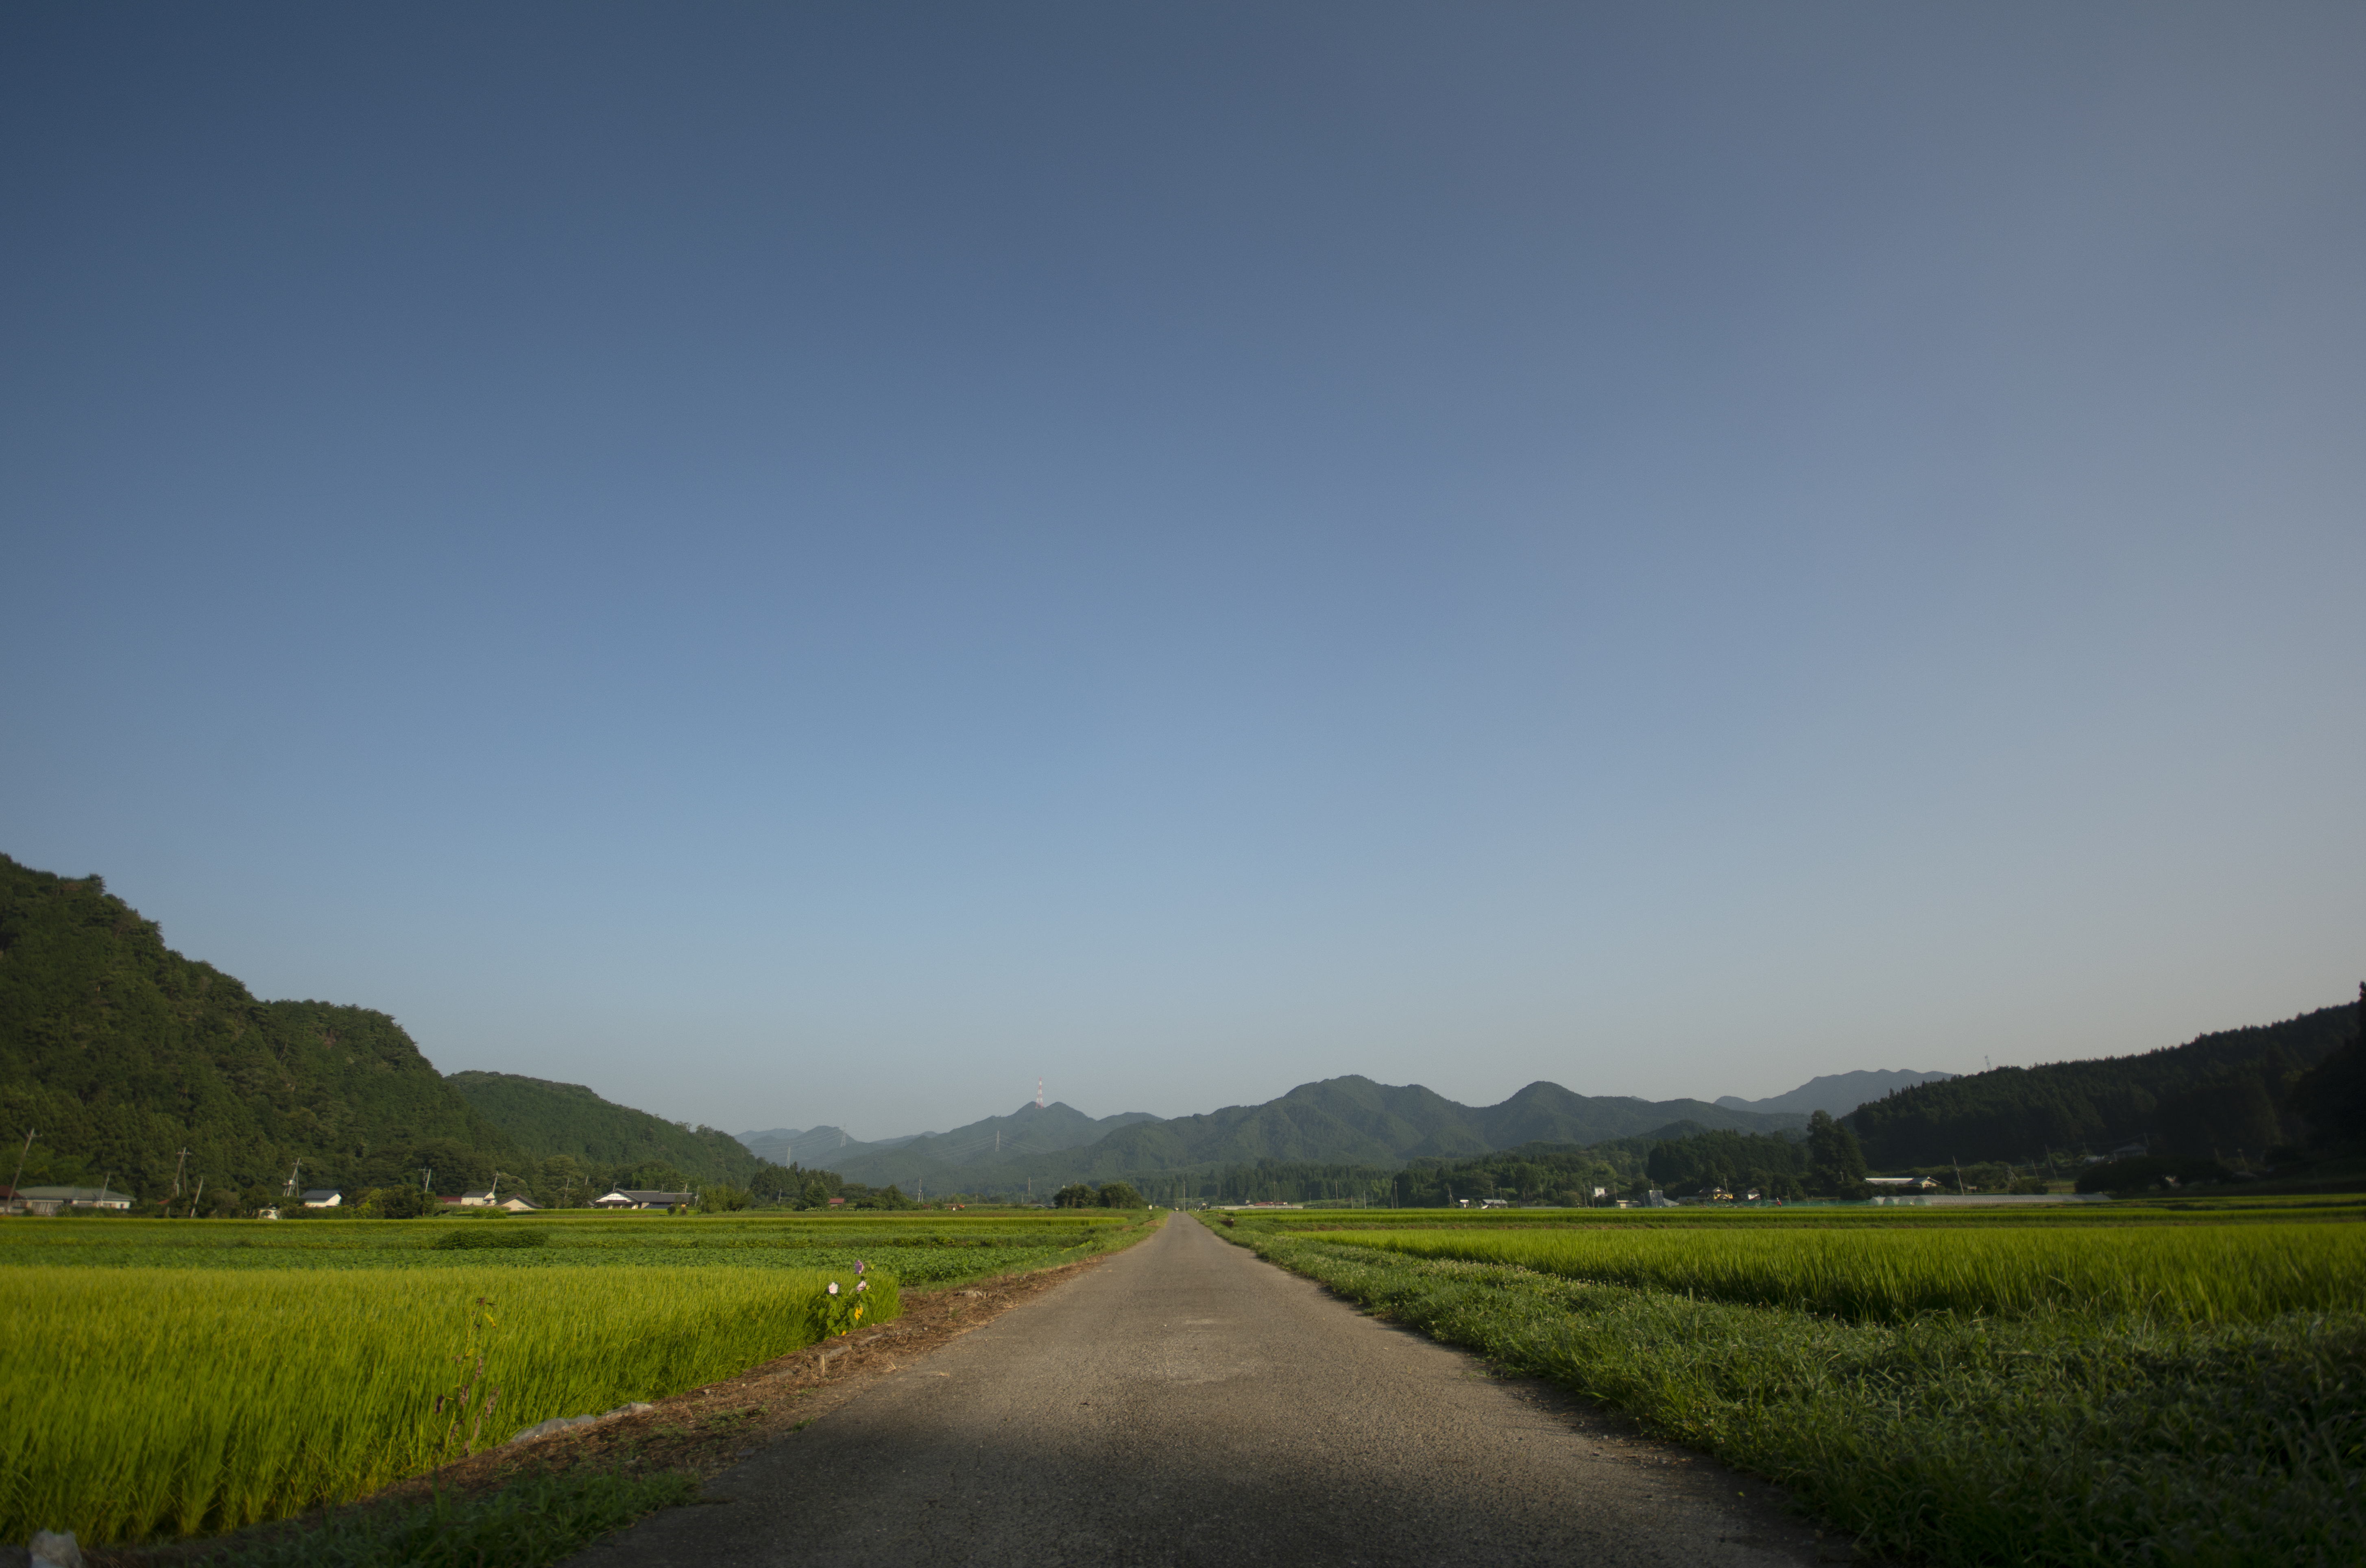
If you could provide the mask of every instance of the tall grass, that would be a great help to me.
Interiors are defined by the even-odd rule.
[[[1357,1233],[1341,1243],[1421,1258],[1515,1265],[1568,1279],[1660,1290],[1716,1300],[1793,1308],[1859,1321],[1898,1321],[1932,1310],[2011,1316],[2054,1308],[2137,1314],[2195,1324],[2255,1321],[2291,1312],[2352,1309],[2366,1299],[2366,1224],[2290,1224],[2204,1228],[2169,1227],[2067,1232],[2013,1227],[1946,1231],[1707,1228],[1537,1232],[1438,1229]],[[1320,1244],[1324,1236],[1302,1234],[1295,1239]]]
[[[595,1412],[710,1382],[820,1338],[828,1272],[769,1268],[643,1266],[589,1276],[580,1269],[456,1266],[436,1269],[241,1271],[178,1269],[21,1267],[0,1271],[0,1540],[23,1540],[36,1529],[70,1529],[90,1543],[223,1530],[358,1496],[441,1461],[446,1423],[431,1414],[437,1395],[454,1389],[473,1302],[485,1297],[495,1323],[483,1382],[501,1391],[479,1448],[550,1416]],[[894,1277],[873,1271],[866,1323],[894,1318],[899,1310]]]

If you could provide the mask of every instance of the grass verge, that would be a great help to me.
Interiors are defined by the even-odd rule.
[[[2325,1311],[2237,1324],[2198,1324],[2043,1305],[2014,1320],[1945,1312],[1875,1324],[1560,1277],[1506,1264],[1434,1258],[1246,1229],[1222,1234],[1372,1310],[1626,1411],[1649,1429],[1784,1483],[1809,1509],[1875,1551],[1952,1564],[2349,1564],[2366,1560],[2366,1313]]]

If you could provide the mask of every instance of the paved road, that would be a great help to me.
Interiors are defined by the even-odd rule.
[[[1810,1532],[1763,1503],[1767,1489],[1701,1459],[1632,1439],[1572,1404],[1489,1377],[1471,1357],[1377,1322],[1180,1216],[1129,1252],[904,1368],[857,1399],[709,1483],[727,1504],[663,1513],[579,1556],[577,1568],[718,1568],[781,1564],[1022,1565],[1031,1568],[1117,1564],[1790,1564],[1817,1561]]]

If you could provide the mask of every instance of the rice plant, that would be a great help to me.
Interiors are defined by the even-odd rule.
[[[220,1531],[359,1496],[437,1462],[453,1434],[436,1402],[463,1379],[454,1359],[483,1352],[483,1370],[470,1390],[475,1446],[488,1446],[547,1417],[596,1412],[711,1382],[821,1337],[831,1280],[851,1288],[854,1274],[776,1268],[646,1266],[589,1275],[581,1269],[456,1263],[435,1269],[292,1270],[38,1267],[0,1270],[0,1312],[12,1327],[0,1359],[0,1540],[25,1540],[35,1529],[71,1529],[88,1543]],[[873,1270],[866,1323],[898,1314],[895,1277]],[[471,1314],[490,1320],[470,1342]]]
[[[2052,1308],[2138,1314],[2187,1323],[2256,1321],[2285,1313],[2353,1308],[2366,1298],[2366,1227],[2353,1223],[2059,1229],[2024,1227],[1874,1229],[1772,1227],[1594,1228],[1544,1231],[1492,1228],[1358,1231],[1335,1243],[1426,1258],[1514,1265],[1569,1279],[1655,1289],[1717,1300],[1793,1308],[1860,1321],[1895,1321],[1932,1311],[2012,1316]]]

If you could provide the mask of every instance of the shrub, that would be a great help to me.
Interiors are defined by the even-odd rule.
[[[2077,1179],[2076,1190],[2080,1193],[2141,1191],[2165,1186],[2226,1181],[2232,1178],[2227,1168],[2214,1160],[2148,1156],[2119,1160],[2089,1168]]]

